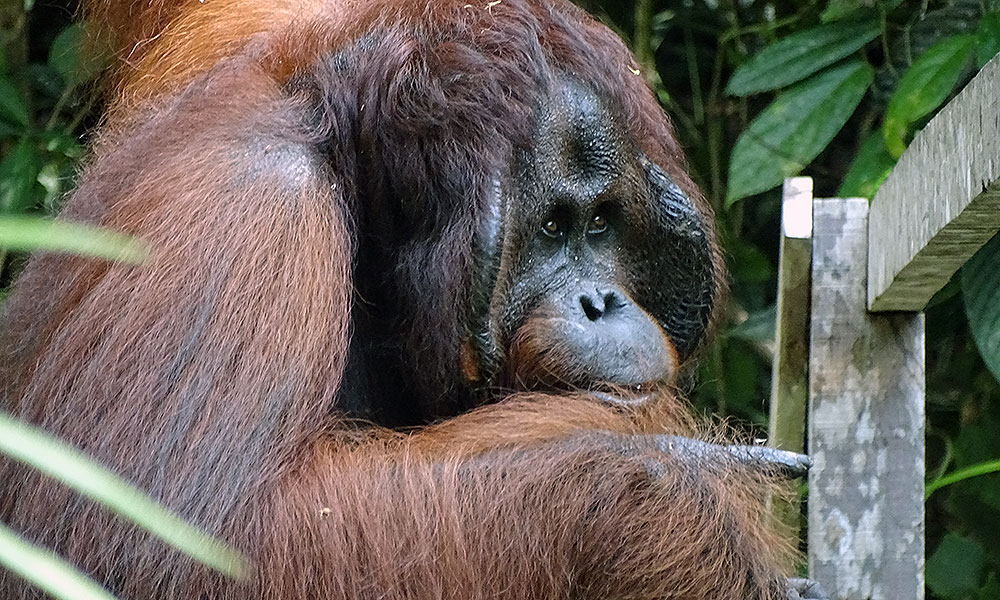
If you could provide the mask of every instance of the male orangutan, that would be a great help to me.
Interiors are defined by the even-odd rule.
[[[785,580],[786,547],[769,528],[760,499],[772,480],[804,471],[806,458],[756,447],[712,445],[700,440],[670,385],[706,338],[724,279],[708,209],[691,182],[669,124],[620,40],[566,0],[93,0],[86,15],[112,37],[120,60],[111,104],[77,188],[60,216],[136,235],[152,249],[142,266],[51,254],[34,257],[8,302],[3,326],[3,394],[6,409],[83,449],[190,521],[245,553],[253,566],[247,580],[228,580],[178,554],[128,523],[43,476],[7,462],[0,467],[0,519],[31,541],[55,549],[123,599],[622,599],[748,600],[811,597],[806,585]],[[9,573],[0,573],[0,598],[32,598],[38,594]]]

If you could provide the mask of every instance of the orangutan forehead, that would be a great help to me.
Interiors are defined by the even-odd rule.
[[[628,162],[627,133],[615,116],[608,103],[583,83],[575,79],[564,77],[557,82],[539,110],[538,123],[538,134],[535,148],[536,160],[550,168],[565,171],[559,175],[571,179],[595,177],[602,179],[611,179],[620,174],[624,164]]]

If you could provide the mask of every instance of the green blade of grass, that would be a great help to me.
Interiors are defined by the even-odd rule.
[[[2,216],[0,220],[0,247],[21,251],[41,250],[72,253],[141,264],[147,254],[145,246],[138,241],[125,235],[82,224],[25,216]]]
[[[153,501],[136,489],[66,444],[5,414],[0,412],[0,452],[31,466],[61,482],[80,493],[104,505],[148,531],[171,546],[204,564],[226,575],[240,578],[246,569],[244,559],[232,549],[191,526]]]
[[[0,524],[0,565],[11,571],[58,600],[116,600],[113,596],[70,564],[51,552],[26,542],[9,529]]]

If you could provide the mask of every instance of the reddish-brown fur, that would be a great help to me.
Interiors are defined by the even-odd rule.
[[[538,55],[615,97],[643,151],[695,197],[668,125],[617,38],[562,0],[435,1],[177,1],[93,2],[89,13],[115,33],[122,64],[116,96],[80,184],[62,215],[140,236],[153,249],[150,261],[139,267],[77,257],[35,256],[9,301],[4,326],[3,382],[7,408],[91,454],[191,521],[246,553],[254,565],[248,581],[227,581],[41,475],[0,462],[0,520],[67,557],[124,598],[228,599],[355,598],[656,598],[740,600],[784,597],[780,568],[784,551],[762,516],[761,477],[730,464],[704,464],[665,457],[641,446],[628,452],[595,432],[691,434],[695,431],[682,406],[667,393],[653,408],[631,411],[572,396],[520,395],[407,434],[343,422],[333,405],[344,369],[352,295],[351,263],[355,248],[350,187],[339,171],[316,165],[310,149],[332,139],[329,159],[339,168],[348,163],[333,105],[318,123],[306,119],[311,99],[284,86],[322,52],[334,51],[373,26],[385,34],[364,79],[386,85],[405,74],[410,84],[385,92],[411,102],[414,85],[447,103],[443,139],[458,135],[470,153],[439,158],[451,173],[476,173],[477,157],[503,152],[528,119],[536,94],[518,36],[535,27],[542,40]],[[470,232],[462,229],[412,268],[431,267],[436,286],[454,294],[427,300],[428,323],[409,337],[458,373],[463,367],[458,315],[471,250],[460,245]],[[470,69],[462,52],[429,55],[430,37],[440,32],[490,53],[481,82],[454,79],[446,90],[433,69]],[[34,591],[0,571],[0,598],[34,597]],[[413,174],[419,185],[435,186],[437,173]],[[422,118],[435,104],[400,107]],[[404,147],[386,169],[408,164]],[[476,206],[455,209],[473,224]]]

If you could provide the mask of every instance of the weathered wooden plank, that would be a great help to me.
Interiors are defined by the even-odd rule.
[[[779,250],[778,283],[774,357],[772,365],[772,378],[768,442],[772,447],[797,452],[804,452],[808,390],[808,374],[810,278],[813,180],[807,177],[785,179],[783,190],[782,221]],[[787,498],[773,498],[774,515],[787,527],[790,534],[798,535],[800,523],[801,507],[798,496],[791,493]]]
[[[814,199],[810,357],[809,452],[814,462],[809,478],[809,572],[840,600],[918,600],[923,598],[924,525],[924,315],[909,312],[881,315],[866,313],[867,203],[864,199]]]
[[[973,80],[915,138],[872,201],[870,220],[868,305],[872,311],[921,311],[931,298],[972,255],[1000,228],[1000,64],[1000,55],[991,60]]]
[[[806,407],[808,395],[808,323],[809,319],[812,199],[813,181],[807,177],[785,179],[783,191],[782,229],[780,238],[775,346],[775,354],[772,366],[772,382],[770,403],[769,442],[773,447],[801,453],[804,448]]]

